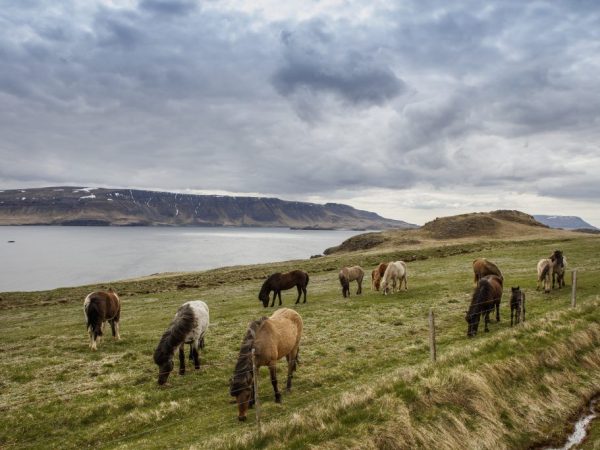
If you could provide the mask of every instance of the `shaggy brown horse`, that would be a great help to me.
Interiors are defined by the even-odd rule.
[[[561,250],[555,250],[549,259],[552,261],[552,289],[556,288],[555,287],[555,283],[557,283],[559,289],[565,286],[564,276],[566,265],[566,258],[563,254]]]
[[[499,268],[494,263],[490,261],[485,258],[478,258],[473,261],[474,281],[474,285],[476,286],[479,280],[483,277],[489,275],[495,275],[503,280],[503,276]]]
[[[86,325],[90,338],[90,343],[89,345],[92,350],[97,350],[97,339],[103,335],[104,324],[107,320],[110,323],[113,337],[120,341],[119,326],[121,308],[120,299],[113,289],[109,287],[108,291],[99,291],[91,293],[84,299],[84,313],[86,321]]]
[[[382,262],[372,272],[372,282],[371,286],[372,290],[374,290],[379,291],[380,287],[381,279],[383,276],[388,265],[388,263],[384,263]]]
[[[303,322],[300,315],[292,309],[283,308],[274,312],[270,318],[264,317],[250,323],[242,343],[233,376],[230,380],[230,395],[235,397],[238,408],[238,420],[245,421],[248,408],[253,406],[255,400],[254,395],[254,381],[252,359],[252,349],[255,349],[255,360],[257,375],[259,367],[268,365],[276,402],[281,403],[281,394],[278,389],[276,374],[276,364],[279,359],[286,357],[288,367],[286,389],[287,393],[291,390],[293,373],[297,367],[300,339],[302,334]]]
[[[468,324],[467,336],[472,337],[476,335],[480,319],[480,315],[484,315],[485,332],[488,332],[489,315],[496,307],[496,320],[500,322],[500,315],[499,311],[503,287],[503,280],[499,277],[495,275],[488,275],[481,278],[478,282],[473,294],[470,306],[466,314],[465,319]]]
[[[362,293],[362,282],[364,275],[364,270],[359,266],[354,266],[350,267],[345,267],[340,270],[339,275],[339,279],[342,289],[343,297],[345,298],[350,296],[350,281],[357,281],[358,288],[356,294],[359,295]]]
[[[296,286],[298,292],[298,296],[295,304],[298,304],[302,293],[304,294],[304,303],[306,303],[306,288],[310,278],[306,272],[299,270],[295,270],[285,273],[275,273],[268,277],[262,286],[258,296],[264,307],[268,306],[270,292],[274,291],[272,302],[270,306],[274,307],[275,299],[278,295],[280,307],[282,304],[281,295],[281,291],[289,289]]]
[[[511,287],[511,299],[510,303],[511,311],[511,328],[513,325],[513,315],[514,317],[514,324],[518,324],[520,321],[522,311],[523,322],[525,322],[525,294],[520,289],[520,287]]]

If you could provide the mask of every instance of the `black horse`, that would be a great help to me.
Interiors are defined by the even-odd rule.
[[[274,291],[272,302],[270,306],[273,307],[275,302],[275,297],[279,296],[279,305],[282,306],[281,291],[289,289],[295,286],[297,287],[298,295],[297,299],[295,303],[298,304],[302,293],[304,294],[304,303],[306,303],[306,287],[310,278],[306,272],[299,270],[294,270],[286,273],[275,273],[268,277],[262,286],[258,298],[262,302],[264,307],[268,306],[270,292]]]
[[[467,336],[472,337],[476,335],[480,319],[480,315],[484,314],[484,320],[485,326],[484,331],[488,332],[489,315],[496,307],[496,321],[500,321],[500,314],[499,312],[503,286],[502,279],[495,275],[489,275],[481,278],[478,282],[473,294],[470,306],[465,318],[468,324],[468,329]]]
[[[523,322],[525,322],[525,294],[520,289],[520,287],[511,287],[511,299],[510,303],[511,311],[511,326],[513,326],[513,316],[514,318],[514,324],[518,324],[520,322],[521,314],[521,310],[523,315]]]

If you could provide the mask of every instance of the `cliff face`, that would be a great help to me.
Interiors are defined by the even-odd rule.
[[[393,228],[412,228],[416,226],[402,221],[386,219],[374,213],[355,209],[349,206],[329,203],[324,205],[309,203],[284,201],[276,198],[240,197],[183,194],[138,190],[70,187],[50,187],[45,188],[10,190],[0,191],[0,225],[142,225],[203,226],[238,226],[378,229]]]

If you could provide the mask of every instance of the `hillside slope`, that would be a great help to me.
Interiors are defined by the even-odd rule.
[[[351,237],[338,246],[326,249],[324,254],[330,254],[362,250],[376,251],[386,248],[414,248],[429,247],[439,245],[441,241],[468,242],[484,239],[508,239],[517,240],[537,238],[546,239],[573,236],[573,232],[550,228],[538,222],[531,216],[523,212],[511,210],[499,210],[485,213],[472,213],[438,218],[425,224],[420,229],[400,230],[389,230],[376,233],[366,233]]]
[[[0,191],[0,225],[139,225],[211,226],[305,227],[327,229],[334,228],[374,229],[399,228],[412,228],[416,226],[405,222],[384,218],[374,213],[356,209],[346,205],[330,203],[324,205],[311,203],[285,201],[274,198],[217,196],[213,195],[194,195],[140,190],[68,187],[50,187],[44,188]]]

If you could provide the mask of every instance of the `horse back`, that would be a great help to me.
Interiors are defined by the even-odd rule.
[[[269,319],[265,320],[261,327],[257,332],[255,343],[256,350],[262,360],[266,362],[271,361],[275,361],[287,355],[299,346],[299,342],[302,334],[303,324],[301,317],[296,311],[287,308],[283,308],[276,311]]]
[[[101,291],[94,292],[88,295],[84,302],[86,313],[93,310],[100,320],[106,320],[120,317],[120,300],[117,294],[113,290]]]
[[[305,287],[308,283],[308,274],[301,270],[294,270],[283,274],[282,273],[279,279],[279,289],[284,290],[289,289],[297,285]]]

